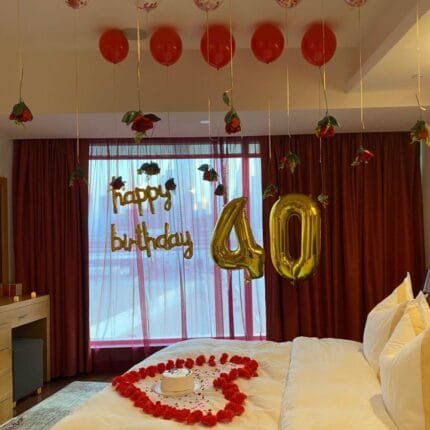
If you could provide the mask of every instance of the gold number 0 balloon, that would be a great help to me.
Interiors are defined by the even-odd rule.
[[[245,212],[246,197],[241,197],[233,200],[224,206],[215,227],[212,238],[211,247],[212,256],[216,264],[222,268],[227,269],[234,269],[247,268],[252,279],[262,277],[264,273],[264,250],[256,242],[253,236],[250,224]],[[235,250],[231,250],[228,245],[228,240],[234,226],[238,242],[238,248]]]
[[[315,202],[308,196],[301,194],[289,194],[280,197],[271,209],[270,218],[270,230],[271,256],[273,264],[278,273],[282,276],[293,281],[305,279],[314,271],[318,264],[320,256],[321,244],[321,221],[319,208]],[[290,218],[295,216],[299,217],[301,222],[301,251],[299,259],[293,259],[290,252],[290,247],[288,231]]]

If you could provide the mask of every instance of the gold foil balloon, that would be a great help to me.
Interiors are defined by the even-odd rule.
[[[245,212],[246,197],[241,197],[233,200],[224,206],[214,229],[211,245],[211,250],[212,256],[216,264],[222,268],[227,269],[238,269],[243,268],[248,269],[251,279],[262,277],[264,273],[264,250],[256,242],[253,235],[250,224]],[[234,226],[238,242],[238,248],[232,251],[227,243]]]
[[[319,208],[316,203],[308,196],[301,194],[290,194],[281,196],[271,209],[270,218],[270,232],[271,254],[272,261],[275,268],[280,275],[293,281],[306,279],[315,270],[319,262],[321,246],[321,220]],[[292,217],[299,217],[301,224],[301,233],[300,256],[295,260],[290,253],[289,222]]]

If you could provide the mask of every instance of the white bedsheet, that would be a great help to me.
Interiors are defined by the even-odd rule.
[[[281,408],[281,416],[280,429],[285,430],[390,430],[396,429],[385,408],[382,399],[380,385],[375,372],[369,365],[362,353],[362,344],[352,341],[335,339],[297,338],[293,342],[290,365]]]
[[[278,429],[281,399],[285,384],[286,375],[288,370],[291,342],[279,343],[264,341],[253,342],[202,339],[186,341],[171,346],[153,355],[135,367],[136,368],[153,364],[173,358],[184,357],[190,357],[194,358],[202,353],[208,356],[213,353],[218,358],[223,352],[227,352],[230,356],[235,354],[248,356],[257,360],[260,366],[258,372],[259,376],[248,381],[241,378],[235,381],[248,396],[245,402],[245,412],[227,425],[220,424],[219,427],[224,427],[232,430],[237,429],[259,429],[263,430]],[[139,409],[134,406],[130,400],[119,395],[109,386],[94,396],[70,415],[55,425],[52,430],[140,430],[145,429],[168,430],[191,427],[177,422],[160,419],[145,414]],[[205,396],[211,399],[214,411],[226,405],[223,396],[215,395],[212,388],[205,391]]]

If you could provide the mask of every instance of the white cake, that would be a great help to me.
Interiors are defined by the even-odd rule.
[[[191,370],[184,368],[173,368],[162,373],[162,377],[160,385],[161,391],[163,394],[170,395],[181,395],[190,393],[194,391],[194,383],[193,376]]]

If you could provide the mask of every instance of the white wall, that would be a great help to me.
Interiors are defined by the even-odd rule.
[[[423,193],[424,215],[425,234],[426,254],[426,264],[429,269],[430,267],[430,148],[423,146],[423,162],[422,179]]]
[[[15,272],[14,268],[13,247],[12,222],[12,164],[13,146],[13,142],[0,136],[0,176],[7,178],[8,182],[9,215],[9,280],[14,282]]]

